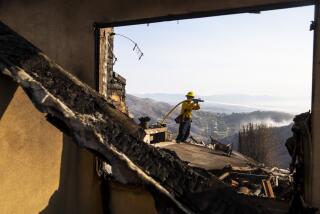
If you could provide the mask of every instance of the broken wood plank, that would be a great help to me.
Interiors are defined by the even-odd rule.
[[[271,198],[275,198],[275,197],[272,186],[271,185],[270,180],[263,179],[262,182],[262,186],[263,184],[264,191],[267,197]]]
[[[223,181],[223,180],[229,176],[230,174],[231,173],[227,172],[223,174],[219,177],[219,180]]]
[[[231,187],[236,188],[239,186],[239,182],[237,182],[237,181],[232,179],[231,182]]]

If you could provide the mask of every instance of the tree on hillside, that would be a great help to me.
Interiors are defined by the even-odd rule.
[[[243,126],[239,133],[239,151],[244,154],[254,159],[259,162],[263,163],[270,166],[277,166],[279,161],[277,153],[278,145],[280,145],[279,139],[275,133],[273,128],[268,126],[264,124],[254,124],[250,123],[244,126]]]

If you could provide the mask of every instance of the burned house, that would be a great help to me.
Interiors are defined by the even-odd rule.
[[[80,2],[76,1],[27,1],[0,1],[0,72],[0,131],[1,153],[0,160],[1,168],[0,209],[5,213],[154,213],[280,213],[287,212],[278,201],[239,195],[217,177],[203,167],[191,165],[184,161],[167,145],[161,149],[143,142],[144,131],[127,116],[125,102],[125,80],[114,72],[110,65],[113,61],[111,32],[110,27],[128,24],[152,22],[246,12],[316,4],[315,21],[313,27],[315,33],[314,66],[311,129],[311,143],[305,150],[305,175],[303,197],[310,206],[320,207],[319,186],[319,156],[315,155],[319,150],[320,130],[320,93],[319,36],[319,9],[318,1],[301,0],[219,1],[143,1],[135,2],[127,1],[97,0]],[[106,162],[111,168],[110,176],[101,176],[98,161]]]

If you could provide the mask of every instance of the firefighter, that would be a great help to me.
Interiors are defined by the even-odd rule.
[[[181,111],[180,115],[176,118],[176,122],[179,123],[179,132],[177,137],[176,140],[177,143],[185,142],[188,138],[190,133],[192,118],[192,111],[195,110],[199,110],[200,108],[200,106],[197,100],[194,99],[195,95],[195,93],[191,91],[189,92],[188,92],[186,96],[187,100],[185,100],[182,104]]]

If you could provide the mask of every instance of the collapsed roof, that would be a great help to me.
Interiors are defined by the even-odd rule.
[[[252,198],[239,195],[213,175],[204,170],[192,167],[180,159],[175,153],[165,149],[156,148],[145,143],[141,140],[144,135],[143,130],[126,115],[119,111],[94,90],[66,71],[47,57],[46,55],[4,24],[0,23],[0,72],[9,76],[23,88],[39,111],[46,113],[63,124],[62,130],[72,136],[76,144],[87,149],[112,166],[114,178],[123,184],[138,183],[147,187],[151,193],[160,197],[155,197],[156,205],[166,202],[166,206],[157,206],[159,213],[273,213],[278,212]]]

